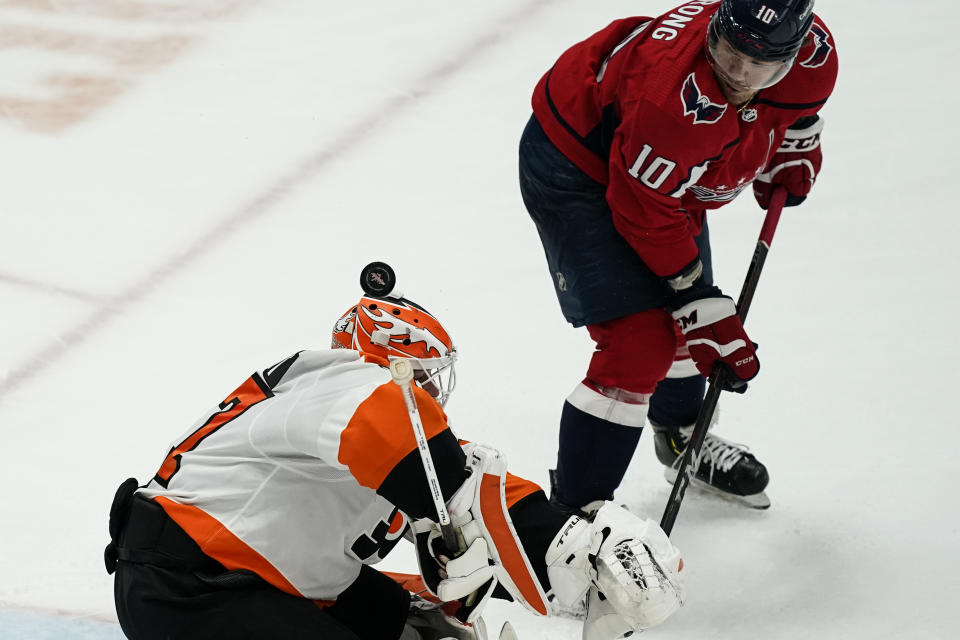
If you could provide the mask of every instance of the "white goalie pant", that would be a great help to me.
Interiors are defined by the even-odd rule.
[[[610,640],[660,624],[682,606],[684,589],[680,572],[682,565],[680,553],[655,521],[641,519],[615,503],[605,502],[591,523],[574,515],[555,537],[546,556],[548,575],[553,593],[563,606],[573,606],[586,596],[588,609],[583,631],[583,640]]]

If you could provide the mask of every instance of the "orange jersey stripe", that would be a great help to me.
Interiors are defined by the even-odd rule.
[[[399,386],[391,381],[380,386],[359,405],[341,434],[338,458],[340,463],[346,465],[361,485],[375,490],[379,488],[396,465],[417,448],[408,412]],[[425,391],[414,385],[413,389],[425,434],[428,440],[448,428],[446,417],[439,404]]]
[[[430,594],[420,575],[394,572],[383,572],[384,575],[392,579],[409,592],[419,595],[439,604],[440,600]]]
[[[507,472],[506,476],[505,489],[506,504],[508,509],[512,507],[522,499],[538,491],[542,490],[540,486],[530,481]]]
[[[423,599],[433,603],[442,605],[441,608],[449,617],[456,617],[456,614],[461,605],[459,601],[444,602],[429,592],[420,575],[416,574],[411,574],[388,572],[382,572],[392,579],[409,592],[413,593]]]
[[[158,496],[153,499],[159,503],[169,517],[177,523],[200,547],[205,554],[216,560],[229,570],[244,569],[252,571],[275,587],[294,596],[303,597],[301,593],[270,563],[256,551],[241,540],[214,518],[197,507],[181,504],[162,496]],[[315,601],[320,607],[329,604],[324,601]]]
[[[172,449],[165,459],[155,477],[162,485],[166,487],[171,478],[179,469],[181,455],[197,447],[200,442],[223,426],[254,405],[270,397],[258,381],[259,376],[255,375],[249,378],[220,404],[221,411],[212,415],[205,424],[195,431],[184,441]]]
[[[542,615],[547,615],[547,609],[540,595],[540,591],[527,565],[523,551],[519,547],[507,521],[500,499],[500,477],[490,474],[484,474],[481,483],[480,499],[483,522],[494,541],[502,564],[529,605]]]

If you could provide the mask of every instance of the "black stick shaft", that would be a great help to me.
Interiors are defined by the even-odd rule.
[[[677,477],[666,506],[660,526],[668,535],[672,532],[685,492],[696,472],[701,450],[728,374],[727,368],[717,367],[709,378],[709,386],[702,404],[689,442],[679,464]],[[737,305],[738,315],[743,323],[746,318],[754,296],[759,280],[787,195],[786,190],[781,187],[774,190],[772,196]]]

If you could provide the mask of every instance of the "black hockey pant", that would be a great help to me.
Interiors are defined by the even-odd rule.
[[[132,640],[210,639],[249,639],[388,640],[400,637],[409,609],[410,595],[394,581],[365,565],[359,577],[348,589],[339,595],[335,604],[323,608],[314,601],[284,593],[248,571],[230,571],[202,552],[197,544],[153,501],[132,495],[136,481],[122,485],[111,509],[111,545],[106,549],[107,569],[115,569],[115,600],[118,617],[124,633]]]

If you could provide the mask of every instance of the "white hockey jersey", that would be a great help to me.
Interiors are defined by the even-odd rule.
[[[394,546],[407,528],[407,514],[376,492],[395,477],[398,465],[407,469],[417,450],[402,396],[386,368],[351,350],[303,351],[250,377],[173,443],[158,473],[139,493],[158,502],[175,522],[209,555],[229,569],[249,569],[285,592],[316,600],[333,600],[356,579],[362,563],[375,564]],[[422,389],[414,389],[428,440],[448,429],[446,417],[439,405]]]

